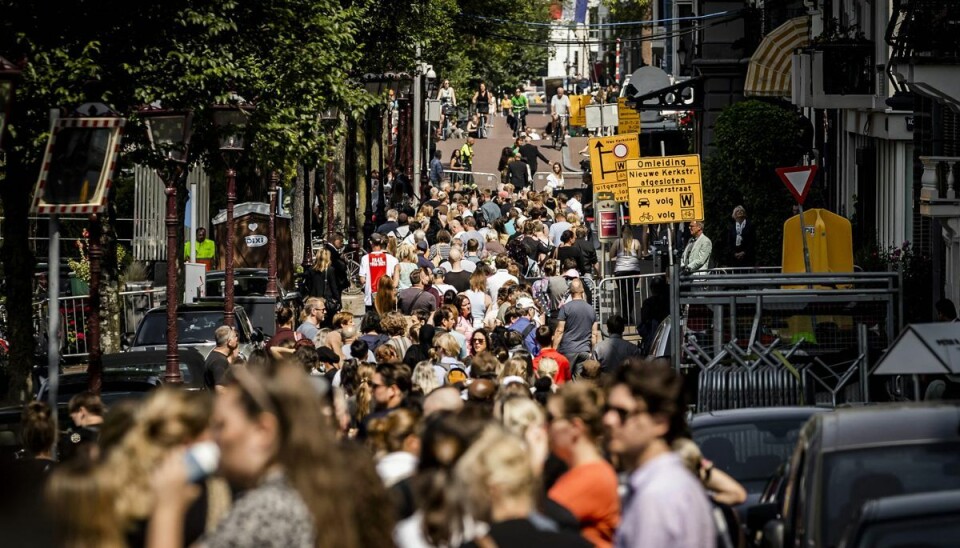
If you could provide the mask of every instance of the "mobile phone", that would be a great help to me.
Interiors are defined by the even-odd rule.
[[[220,453],[219,448],[215,442],[201,442],[192,445],[188,448],[185,455],[188,482],[195,483],[205,479],[217,470],[219,463]]]

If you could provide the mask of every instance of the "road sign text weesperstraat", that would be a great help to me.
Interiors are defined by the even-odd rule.
[[[632,224],[653,224],[667,222],[703,220],[703,206],[699,156],[695,155],[644,158],[628,163],[627,175],[628,185],[628,202]]]

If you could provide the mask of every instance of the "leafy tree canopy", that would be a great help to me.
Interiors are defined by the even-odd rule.
[[[779,265],[781,261],[783,223],[792,213],[795,201],[775,172],[775,168],[797,165],[802,158],[808,138],[809,122],[794,110],[758,100],[749,100],[728,106],[718,119],[715,128],[715,150],[705,164],[704,189],[706,228],[714,243],[714,257],[723,265],[728,254],[724,240],[734,206],[743,205],[757,228],[756,255],[758,265]]]

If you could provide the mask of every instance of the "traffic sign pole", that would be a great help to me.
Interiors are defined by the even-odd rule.
[[[812,271],[807,240],[806,239],[806,228],[804,220],[803,206],[806,197],[812,185],[817,169],[817,165],[809,165],[807,166],[801,166],[782,168],[776,168],[776,172],[796,200],[798,205],[799,216],[802,241],[805,271],[809,273]]]
[[[803,254],[805,270],[806,274],[812,272],[808,245],[806,237],[806,228],[804,218],[803,206],[798,204],[799,216],[803,250]]]

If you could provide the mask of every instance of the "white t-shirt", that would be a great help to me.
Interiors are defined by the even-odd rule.
[[[577,215],[581,222],[584,220],[584,213],[582,204],[574,198],[570,198],[566,203],[566,208]]]
[[[372,306],[374,292],[372,286],[377,283],[381,277],[385,275],[392,276],[397,265],[398,261],[395,257],[384,251],[378,251],[369,253],[361,258],[359,276],[364,279],[365,305]]]
[[[555,95],[551,100],[551,111],[561,116],[569,115],[570,109],[570,101],[568,96],[564,95],[561,99],[560,95]]]

